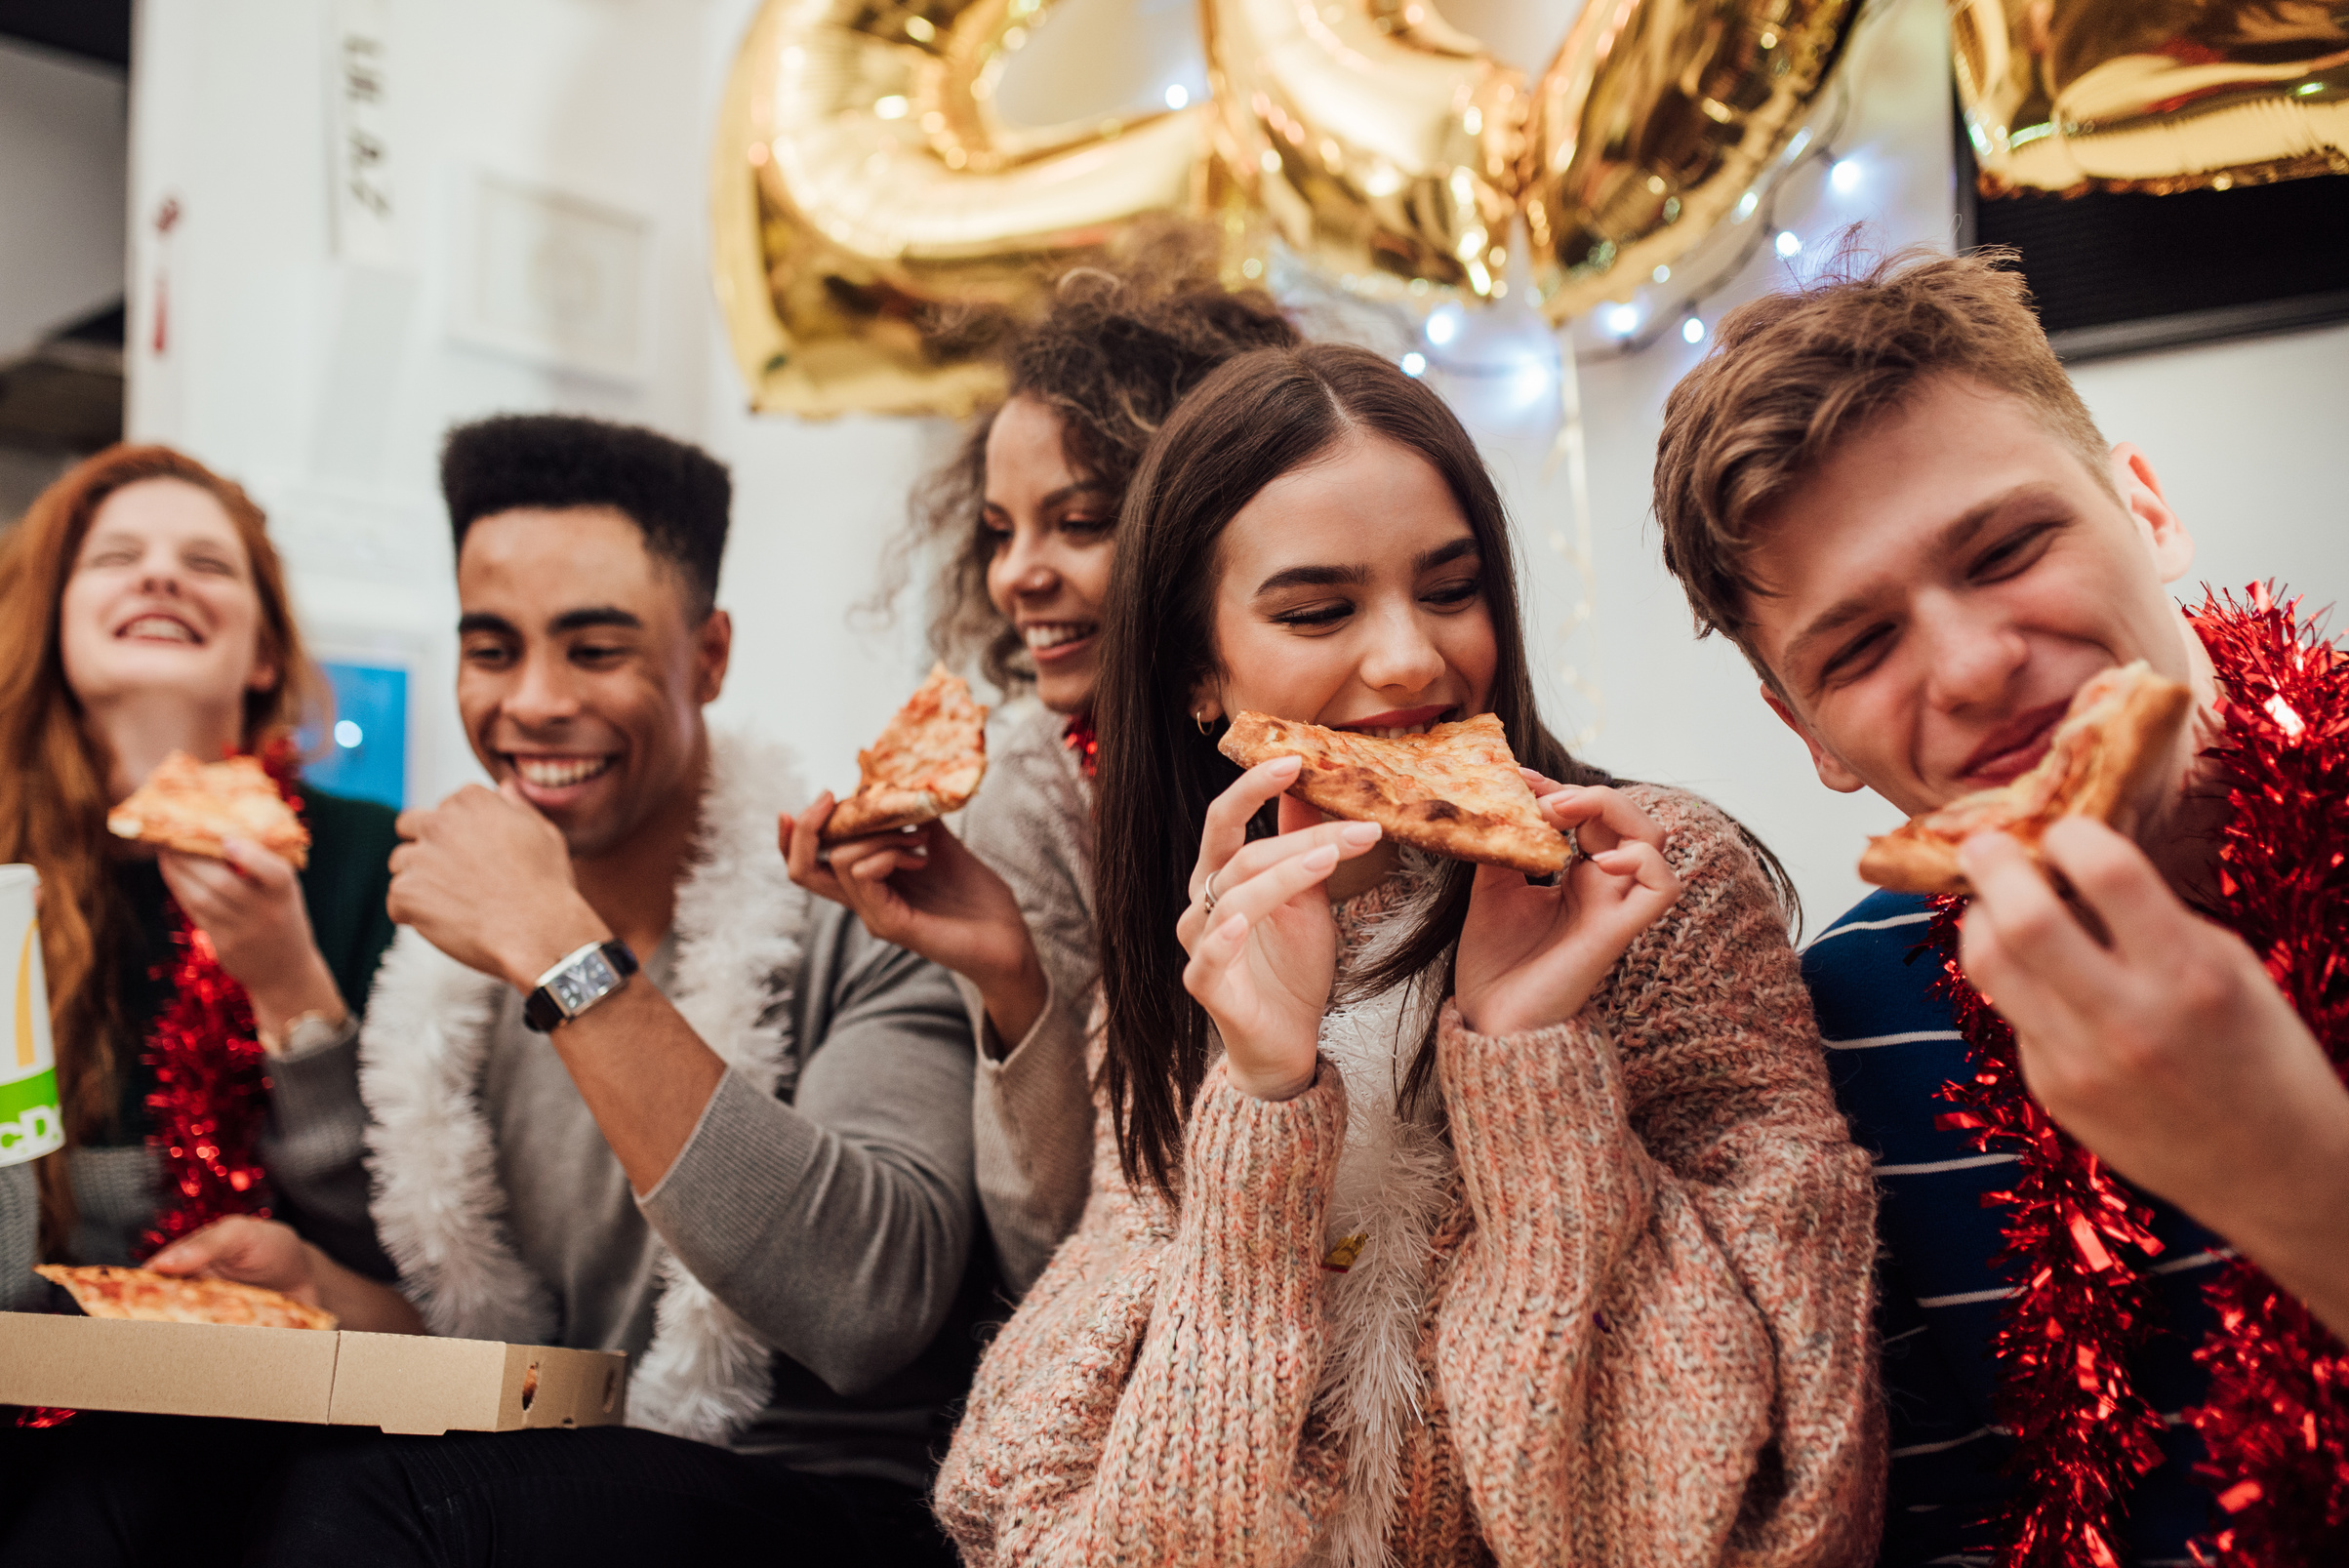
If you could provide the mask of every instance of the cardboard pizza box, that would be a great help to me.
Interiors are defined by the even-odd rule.
[[[0,1403],[376,1427],[387,1432],[435,1435],[448,1431],[611,1425],[625,1420],[627,1357],[618,1353],[430,1337],[93,1318],[62,1314],[0,1313]]]

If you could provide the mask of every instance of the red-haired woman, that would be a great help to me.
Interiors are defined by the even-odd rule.
[[[224,860],[148,849],[108,836],[105,816],[174,749],[209,762],[230,752],[259,755],[288,773],[295,730],[316,705],[323,680],[305,656],[263,514],[239,487],[168,447],[119,445],[81,463],[45,492],[0,544],[0,862],[29,862],[40,872],[42,940],[67,1146],[32,1165],[0,1168],[0,1307],[40,1308],[51,1288],[29,1270],[35,1261],[124,1265],[229,1208],[265,1203],[305,1236],[319,1291],[351,1270],[389,1276],[369,1226],[354,1109],[356,1025],[378,961],[393,931],[385,908],[394,814],[288,781],[314,842],[304,870],[257,845],[231,840]],[[172,1113],[221,1114],[220,1164],[239,1164],[241,1144],[264,1172],[264,1186],[237,1195],[242,1170],[178,1171],[150,1134]],[[159,1086],[156,1060],[174,1052],[249,1059],[241,1083],[197,1106],[201,1085]],[[216,1007],[179,989],[215,964],[232,995]],[[267,1088],[251,1059],[254,1040],[264,1050]]]

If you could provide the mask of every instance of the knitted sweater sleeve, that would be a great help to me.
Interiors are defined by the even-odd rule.
[[[1438,1069],[1475,1222],[1438,1312],[1437,1376],[1485,1539],[1500,1563],[1843,1564],[1868,1561],[1879,1530],[1884,1459],[1869,1332],[1875,1197],[1870,1168],[1837,1115],[1799,971],[1760,867],[1721,813],[1679,792],[1642,789],[1640,803],[1666,826],[1683,897],[1633,948],[1586,1012],[1572,1023],[1504,1040],[1472,1033],[1449,1009],[1439,1026]]]
[[[1345,1126],[1343,1089],[1329,1067],[1309,1092],[1287,1103],[1261,1103],[1228,1086],[1220,1065],[1211,1070],[1191,1120],[1179,1215],[1125,1184],[1102,1114],[1089,1202],[1077,1231],[1058,1253],[984,1362],[936,1488],[937,1512],[971,1565],[1163,1562],[1275,1566],[1299,1561],[1340,1479],[1326,1445],[1308,1431],[1308,1409],[1322,1354],[1318,1290],[1323,1211]]]

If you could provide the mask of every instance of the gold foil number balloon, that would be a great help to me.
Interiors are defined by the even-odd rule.
[[[1536,87],[1521,179],[1529,247],[1546,315],[1559,323],[1633,287],[1686,256],[1754,187],[1808,114],[1843,49],[1859,11],[1858,0],[1591,0]]]
[[[1522,74],[1494,60],[1476,40],[1448,26],[1429,0],[1203,0],[1203,22],[1217,103],[1217,147],[1236,181],[1289,247],[1319,267],[1377,293],[1379,284],[1429,283],[1482,298],[1505,292],[1508,240],[1517,206],[1517,162],[1524,94]]]
[[[739,56],[720,118],[713,183],[717,290],[755,407],[816,415],[847,411],[964,413],[1000,390],[984,350],[1008,317],[1031,305],[1053,263],[1075,260],[1150,211],[1220,212],[1233,234],[1276,233],[1309,263],[1365,293],[1503,295],[1515,223],[1524,218],[1539,295],[1553,323],[1629,290],[1692,250],[1746,193],[1768,180],[1843,51],[1859,0],[1590,0],[1535,88],[1422,0],[1198,0],[1215,103],[1174,112],[1026,132],[1007,125],[992,104],[1005,59],[1044,18],[1050,0],[767,0]]]
[[[1032,304],[1050,265],[1104,244],[1126,221],[1155,210],[1198,211],[1211,197],[1205,108],[1035,131],[1008,127],[991,101],[1007,56],[1041,20],[1050,0],[921,0],[897,6],[859,0],[769,0],[741,48],[721,112],[712,173],[716,289],[755,408],[816,416],[849,411],[963,414],[999,392],[999,375],[982,353],[1006,317]]]
[[[2349,10],[2306,0],[1958,0],[1951,10],[1954,63],[1963,108],[1986,195],[2025,188],[2071,191],[2091,186],[2161,192],[2349,172]]]

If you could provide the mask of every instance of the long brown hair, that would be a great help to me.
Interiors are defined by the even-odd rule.
[[[98,509],[116,492],[146,480],[174,479],[203,490],[220,503],[245,546],[261,612],[259,655],[279,672],[273,688],[245,694],[242,744],[247,751],[297,729],[322,697],[320,678],[304,652],[263,515],[242,489],[185,455],[162,446],[116,445],[86,460],[54,483],[0,541],[0,755],[11,760],[0,772],[0,863],[30,862],[42,877],[42,946],[67,1146],[40,1163],[42,1255],[61,1256],[72,1229],[74,1206],[66,1163],[71,1148],[103,1128],[114,1115],[119,1087],[114,1036],[122,1021],[106,962],[129,912],[116,908],[105,822],[111,758],[84,722],[82,706],[66,680],[61,643],[61,603]]]
[[[1301,336],[1270,296],[1258,290],[1227,291],[1218,280],[1219,229],[1167,220],[1146,225],[1104,261],[1063,274],[1044,316],[1020,330],[1003,348],[1008,398],[1028,397],[1048,407],[1062,422],[1064,454],[1071,468],[1119,506],[1146,447],[1178,402],[1226,359],[1251,349],[1295,344]],[[882,591],[884,601],[904,585],[913,554],[927,548],[941,556],[931,594],[929,640],[937,656],[954,667],[973,660],[998,689],[1009,692],[1033,681],[1033,669],[1016,627],[990,600],[986,583],[995,541],[981,525],[986,483],[985,454],[994,413],[974,420],[951,459],[915,486],[911,523],[896,548]]]
[[[1510,528],[1502,502],[1469,435],[1439,396],[1379,355],[1353,346],[1311,344],[1251,352],[1229,361],[1179,406],[1146,455],[1126,499],[1107,612],[1094,715],[1102,742],[1097,786],[1101,833],[1095,884],[1108,1028],[1104,1074],[1126,1176],[1171,1193],[1180,1169],[1184,1115],[1208,1067],[1208,1020],[1181,984],[1186,956],[1175,936],[1208,804],[1240,774],[1188,716],[1192,692],[1218,667],[1213,624],[1222,532],[1265,485],[1307,464],[1353,432],[1372,433],[1414,451],[1443,477],[1477,540],[1498,657],[1487,702],[1519,760],[1568,784],[1608,783],[1605,773],[1578,762],[1540,720],[1524,647]],[[1445,962],[1465,919],[1474,867],[1447,863],[1432,908],[1397,950],[1360,984],[1380,989]],[[1426,1082],[1432,1063],[1432,1033],[1405,1079],[1411,1093]]]

